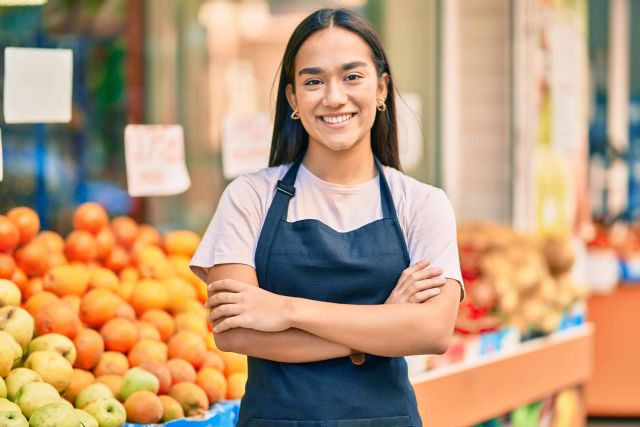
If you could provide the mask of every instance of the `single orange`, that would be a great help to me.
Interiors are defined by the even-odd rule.
[[[59,252],[63,252],[64,248],[64,239],[58,233],[51,231],[46,230],[41,232],[37,235],[35,239],[40,241],[44,243],[47,247],[50,253]]]
[[[150,279],[142,279],[133,288],[129,301],[132,306],[135,310],[138,316],[142,315],[144,312],[155,309],[164,310],[168,304],[169,300],[167,292],[163,285],[158,281]]]
[[[188,331],[179,331],[168,340],[169,358],[178,358],[186,360],[190,363],[197,369],[200,367],[203,361],[207,350],[203,338],[194,332]]]
[[[44,289],[54,293],[60,297],[67,295],[75,295],[80,296],[85,293],[89,285],[90,273],[86,266],[76,263],[57,266],[50,269],[44,278]]]
[[[94,375],[97,377],[105,375],[115,375],[124,376],[129,369],[129,363],[127,357],[122,353],[111,351],[105,351],[96,365],[93,370]]]
[[[41,276],[45,274],[49,266],[48,261],[48,250],[44,243],[37,241],[27,243],[23,246],[19,247],[15,253],[14,257],[17,264],[29,277]]]
[[[76,230],[85,230],[95,235],[102,229],[108,225],[109,221],[108,214],[102,205],[94,202],[87,202],[79,206],[75,211],[72,218],[73,226]]]
[[[160,334],[161,340],[166,342],[173,334],[175,331],[176,327],[174,319],[166,312],[162,310],[153,309],[145,312],[140,318],[143,321],[148,322],[154,325]]]
[[[188,361],[178,358],[174,358],[167,361],[166,365],[169,370],[171,374],[172,384],[176,384],[182,382],[196,382],[197,373],[194,367]]]
[[[104,324],[100,330],[100,333],[105,343],[106,350],[111,351],[116,351],[122,353],[127,353],[138,340],[138,332],[135,326],[130,320],[121,318],[113,318]]]
[[[192,257],[200,242],[200,237],[192,231],[186,230],[179,230],[166,233],[164,237],[164,248],[167,253],[171,255],[183,255],[188,257]]]
[[[115,246],[108,256],[106,258],[103,263],[105,267],[117,273],[129,266],[131,261],[128,253],[123,247],[119,246]]]
[[[118,308],[121,303],[121,299],[112,292],[106,289],[92,289],[83,296],[80,308],[80,317],[83,322],[93,328],[99,328],[109,320],[116,316]]]
[[[98,249],[96,239],[90,232],[82,230],[73,230],[67,237],[65,243],[65,254],[69,261],[89,262],[97,259],[98,253]]]
[[[138,234],[139,228],[138,224],[131,217],[125,216],[120,216],[113,219],[111,223],[111,227],[116,237],[116,240],[118,244],[126,248],[130,248],[133,244]]]
[[[7,217],[15,223],[19,231],[20,239],[20,244],[25,244],[32,240],[36,236],[40,229],[40,221],[38,215],[33,209],[26,207],[17,207],[12,209],[7,213]]]
[[[35,318],[35,324],[38,335],[42,335],[52,333],[56,333],[64,335],[72,340],[76,337],[81,325],[79,317],[68,305],[61,301],[54,301],[40,307],[36,313]]]
[[[20,232],[17,225],[10,219],[4,215],[0,215],[0,252],[9,252],[13,251],[18,244],[20,240]]]
[[[227,383],[228,387],[227,394],[227,398],[233,400],[238,400],[242,398],[245,392],[246,383],[248,378],[247,373],[242,372],[238,372],[231,375],[227,378]]]
[[[209,400],[210,405],[212,404],[226,399],[227,393],[227,381],[223,374],[218,370],[211,368],[203,368],[197,373],[196,384],[200,386],[205,392]]]
[[[43,291],[33,295],[27,299],[23,306],[32,316],[35,316],[38,310],[45,305],[51,302],[60,300],[57,296],[51,292]]]
[[[128,355],[129,362],[132,367],[138,366],[145,361],[150,360],[155,360],[161,362],[166,362],[168,357],[167,344],[156,340],[143,339],[134,344]]]
[[[86,370],[91,370],[97,365],[104,351],[104,342],[100,334],[95,330],[88,328],[81,328],[73,341],[77,351],[77,355],[74,367]]]
[[[108,269],[103,267],[99,267],[94,270],[91,274],[89,281],[89,289],[104,288],[116,292],[119,286],[119,279],[117,275],[112,271]]]
[[[10,279],[13,275],[15,271],[17,266],[14,259],[11,255],[0,253],[0,279]]]
[[[103,260],[109,257],[111,253],[116,245],[115,235],[111,229],[107,227],[105,227],[96,234],[96,239],[98,250],[98,259]]]

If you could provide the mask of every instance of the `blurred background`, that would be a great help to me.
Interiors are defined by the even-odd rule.
[[[278,67],[291,30],[309,13],[321,7],[354,7],[374,24],[383,39],[398,90],[402,169],[410,176],[444,189],[452,200],[460,227],[461,257],[475,320],[486,312],[498,313],[503,325],[518,325],[518,338],[558,330],[562,321],[596,325],[579,331],[546,359],[536,378],[513,379],[523,366],[499,366],[474,387],[463,376],[445,385],[425,376],[424,407],[426,412],[443,411],[431,425],[552,425],[544,411],[556,409],[555,425],[581,425],[589,414],[592,422],[640,425],[640,335],[637,331],[640,272],[640,68],[640,0],[208,0],[47,0],[38,2],[0,1],[0,47],[64,48],[73,50],[73,112],[71,123],[8,125],[0,114],[5,177],[0,186],[0,212],[22,205],[36,209],[44,228],[67,234],[74,209],[85,201],[99,201],[112,216],[128,215],[164,231],[183,227],[202,234],[225,187],[236,175],[266,166]],[[181,124],[185,131],[186,161],[192,183],[189,190],[177,196],[137,198],[128,196],[124,155],[124,127],[128,124]],[[523,305],[509,307],[503,296],[514,292],[491,283],[489,302],[483,301],[482,285],[475,294],[471,284],[491,282],[487,258],[502,250],[515,270],[537,258],[545,260],[545,277],[531,279],[538,284],[551,277],[559,285],[571,274],[572,287],[580,289],[551,309],[546,301],[538,320],[520,319]],[[520,250],[532,236],[554,236],[529,253]],[[536,422],[511,411],[537,404]],[[459,354],[448,354],[430,367],[467,359]],[[468,407],[472,418],[446,418]],[[562,407],[571,407],[564,424],[557,420]],[[505,242],[519,241],[519,259]],[[460,396],[434,404],[433,395],[449,396]],[[482,328],[472,327],[464,333],[476,337]],[[557,265],[563,257],[569,258],[567,266]],[[553,311],[555,321],[543,325]],[[503,346],[502,337],[489,348]],[[519,292],[520,303],[530,297]],[[0,55],[0,74],[5,68]]]

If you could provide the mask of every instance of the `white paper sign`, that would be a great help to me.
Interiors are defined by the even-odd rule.
[[[1,129],[0,131],[0,181],[4,180],[3,179],[3,155],[2,142],[2,138]]]
[[[72,108],[72,74],[73,62],[72,51],[68,49],[7,48],[5,48],[4,111],[5,123],[37,123],[70,122]]]
[[[273,124],[266,113],[248,113],[228,115],[223,119],[222,139],[223,173],[224,177],[229,180],[241,175],[259,170],[268,166],[270,147],[273,128]]]
[[[419,95],[412,93],[405,93],[396,99],[396,103],[398,127],[398,143],[400,159],[402,167],[407,170],[411,170],[419,166],[423,156],[423,136],[421,127],[422,105]]]
[[[191,184],[185,162],[184,137],[182,125],[128,125],[125,129],[125,150],[128,190],[129,194],[134,197],[149,196],[162,196],[178,194],[187,190]]]

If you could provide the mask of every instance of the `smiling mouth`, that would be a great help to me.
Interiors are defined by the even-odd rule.
[[[345,114],[337,116],[319,116],[319,119],[328,124],[340,124],[346,122],[356,115],[356,113],[347,113],[349,114]]]

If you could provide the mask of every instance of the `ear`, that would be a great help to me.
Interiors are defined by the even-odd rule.
[[[378,79],[377,86],[376,99],[382,99],[386,100],[388,92],[388,86],[390,79],[389,74],[385,72]]]
[[[297,108],[297,101],[293,86],[290,82],[286,87],[285,90],[286,97],[291,107],[294,112]]]

